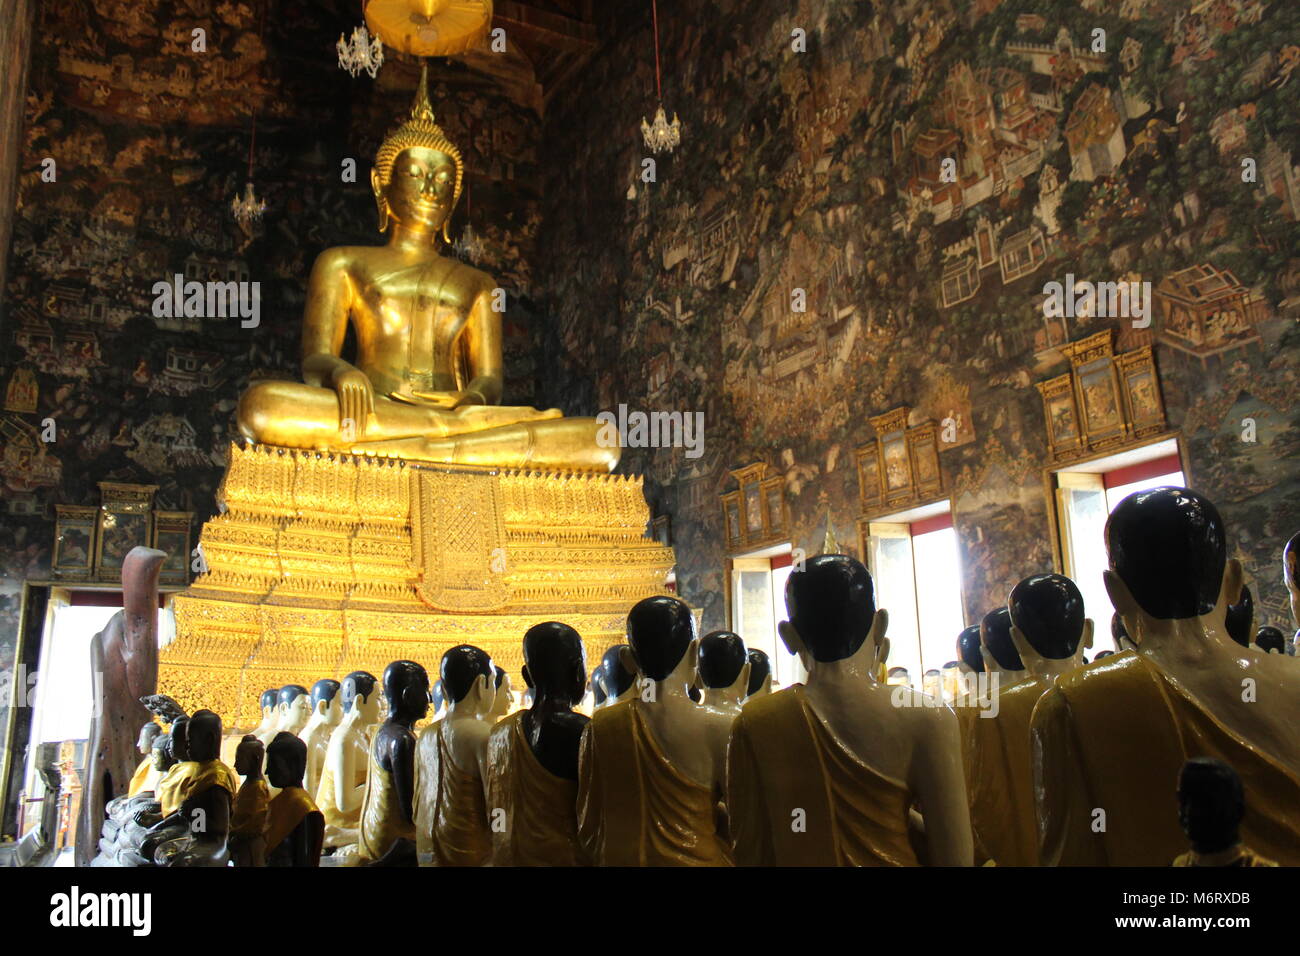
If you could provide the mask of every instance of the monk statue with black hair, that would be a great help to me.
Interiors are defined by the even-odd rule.
[[[701,638],[698,653],[698,677],[703,690],[703,706],[734,717],[738,713],[748,693],[750,664],[746,648],[741,637],[732,631],[713,631]]]
[[[326,678],[314,682],[310,692],[311,713],[306,724],[298,734],[307,747],[307,768],[303,784],[309,795],[316,793],[324,766],[330,736],[341,720],[343,711],[339,695],[340,681]]]
[[[267,865],[279,867],[317,867],[321,856],[324,833],[324,818],[303,786],[307,760],[307,746],[298,736],[281,731],[267,748],[266,760],[268,781],[280,791],[270,802],[267,815],[265,841]]]
[[[1092,645],[1093,624],[1085,617],[1083,596],[1070,578],[1054,573],[1029,576],[1013,587],[1008,600],[1009,637],[1028,677],[998,691],[996,716],[968,721],[966,764],[972,823],[977,843],[1000,866],[1037,866],[1038,854],[1029,725],[1036,702],[1058,677],[1079,668],[1084,650]]]
[[[418,749],[417,822],[416,839],[421,862],[441,866],[485,866],[491,861],[492,847],[485,796],[488,744],[492,726],[489,720],[495,697],[496,672],[490,656],[477,646],[460,645],[445,652],[441,662],[441,680],[449,707],[446,716],[421,731]]]
[[[1277,628],[1270,625],[1261,625],[1255,633],[1254,644],[1259,650],[1265,653],[1287,654],[1292,652],[1288,647],[1283,633]]]
[[[603,705],[607,706],[628,700],[637,695],[639,689],[636,663],[628,644],[619,644],[610,648],[604,653],[600,666],[600,678],[606,699]]]
[[[773,681],[770,661],[768,655],[760,649],[748,648],[747,655],[750,667],[745,699],[771,695]]]
[[[407,660],[391,662],[384,671],[383,686],[388,703],[388,717],[376,732],[370,748],[366,787],[360,821],[358,859],[362,864],[387,866],[416,866],[415,820],[416,737],[413,731],[414,724],[426,716],[428,709],[428,675],[420,664]]]
[[[1254,617],[1253,596],[1249,587],[1243,585],[1238,601],[1228,606],[1225,616],[1225,627],[1229,636],[1238,644],[1243,647],[1250,647],[1254,631]]]
[[[1244,649],[1226,631],[1227,606],[1240,598],[1243,584],[1241,563],[1227,557],[1227,531],[1215,506],[1203,496],[1186,488],[1164,487],[1130,494],[1111,512],[1105,531],[1109,562],[1103,581],[1135,648],[1063,676],[1041,698],[1031,720],[1041,860],[1044,865],[1166,865],[1185,848],[1184,838],[1164,799],[1189,757],[1215,757],[1234,767],[1250,797],[1240,829],[1251,848],[1285,865],[1300,864],[1300,712],[1294,660]]]
[[[509,674],[502,667],[494,665],[495,679],[495,689],[492,708],[486,718],[489,724],[494,724],[506,716],[514,705],[515,699]]]
[[[265,747],[257,737],[250,734],[243,737],[236,749],[234,771],[243,778],[232,805],[232,818],[228,845],[234,867],[259,867],[265,865],[266,855],[265,835],[270,793],[263,771],[265,759]]]
[[[369,750],[373,732],[379,721],[379,689],[377,679],[367,671],[354,671],[343,679],[338,696],[343,713],[339,725],[331,732],[321,775],[314,800],[325,821],[324,846],[338,848],[356,845],[369,763]]]
[[[642,681],[639,693],[596,711],[582,739],[578,794],[579,836],[586,854],[598,866],[730,866],[731,854],[718,811],[725,769],[708,735],[709,713],[691,701],[687,690],[696,673],[697,638],[695,620],[687,604],[671,596],[655,596],[636,603],[626,619],[629,646]]]
[[[177,765],[178,774],[161,803],[163,819],[151,829],[154,833],[168,830],[175,824],[183,825],[184,835],[169,839],[155,848],[153,854],[154,863],[164,866],[225,867],[230,860],[227,844],[231,818],[231,805],[240,785],[237,776],[220,758],[222,723],[218,715],[208,710],[198,710],[188,719],[184,733],[187,760]]]
[[[1240,777],[1228,764],[1214,758],[1199,757],[1188,760],[1181,770],[1178,781],[1178,820],[1192,848],[1172,861],[1176,867],[1277,867],[1276,863],[1261,856],[1241,842],[1239,830],[1245,811],[1246,801]]]
[[[578,841],[576,808],[579,746],[590,719],[573,710],[584,694],[586,657],[581,637],[571,626],[558,622],[545,622],[529,628],[523,639],[524,680],[534,693],[532,707],[510,714],[493,727],[488,744],[487,805],[491,820],[492,862],[493,866],[576,866],[585,862]]]
[[[788,650],[806,663],[808,682],[747,703],[734,724],[728,755],[727,805],[738,864],[790,866],[915,866],[924,858],[937,865],[971,865],[973,855],[957,721],[951,709],[905,687],[879,683],[880,664],[888,656],[887,612],[876,609],[871,575],[859,561],[846,555],[822,554],[793,570],[786,582],[785,599],[789,620],[780,623],[779,633]],[[915,808],[923,810],[924,843],[914,843],[909,820]]]
[[[1028,676],[1017,648],[1011,637],[1011,621],[1009,608],[1002,606],[989,611],[982,620],[980,626],[981,648],[986,673],[997,676],[998,689],[1004,689]]]

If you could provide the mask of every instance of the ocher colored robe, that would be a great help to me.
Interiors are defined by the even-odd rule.
[[[746,703],[734,725],[728,751],[727,805],[738,865],[815,866],[919,866],[909,835],[910,792],[903,782],[881,774],[844,749],[814,713],[800,684]]]
[[[459,769],[452,760],[444,735],[446,719],[437,722],[421,732],[417,749],[417,770],[416,801],[418,825],[417,851],[430,854],[434,866],[486,866],[491,860],[492,846],[483,782],[477,774]]]
[[[367,780],[359,824],[358,857],[363,862],[372,862],[380,859],[400,839],[415,840],[415,824],[405,819],[391,772],[382,768],[371,751],[369,758]]]
[[[640,700],[632,699],[597,711],[583,735],[580,752],[578,798],[579,840],[588,859],[601,866],[731,866],[731,850],[718,830],[714,789],[698,784],[678,771],[663,753],[640,712]]]
[[[1258,853],[1283,865],[1300,865],[1300,780],[1283,765],[1238,737],[1164,676],[1157,667],[1132,651],[1126,651],[1062,677],[1039,701],[1032,720],[1041,863],[1051,865],[1165,866],[1188,848],[1178,820],[1177,781],[1184,762],[1191,757],[1215,757],[1228,763],[1240,776],[1246,797],[1246,814],[1241,827],[1241,841]],[[1097,810],[1104,811],[1104,829],[1100,828]]]
[[[577,866],[584,862],[577,834],[577,782],[555,776],[538,761],[526,737],[522,717],[526,711],[517,711],[494,726],[489,741],[488,808],[494,866]],[[498,812],[502,815],[501,826],[490,826]]]

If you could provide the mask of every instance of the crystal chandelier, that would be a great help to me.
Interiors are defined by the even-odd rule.
[[[373,80],[384,61],[382,40],[377,36],[371,37],[364,23],[353,30],[350,42],[346,41],[341,33],[337,46],[339,66],[354,77],[364,70]]]
[[[463,261],[470,263],[480,261],[486,250],[484,242],[474,231],[471,225],[467,224],[452,248],[455,255]]]
[[[652,11],[655,47],[656,87],[659,101],[659,105],[652,125],[643,118],[641,122],[641,129],[644,143],[653,153],[670,152],[680,144],[680,124],[675,112],[671,124],[668,120],[663,105],[657,14],[657,0],[652,0]]]
[[[242,226],[246,227],[253,222],[261,219],[266,209],[266,202],[256,197],[253,183],[249,180],[246,184],[243,196],[232,199],[231,204],[231,212],[237,222]]]
[[[673,150],[680,142],[680,125],[675,113],[670,124],[661,103],[655,115],[653,124],[647,123],[643,117],[641,124],[641,129],[645,145],[654,153]]]

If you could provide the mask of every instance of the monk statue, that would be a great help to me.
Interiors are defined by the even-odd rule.
[[[126,794],[138,765],[136,745],[140,728],[152,716],[140,699],[156,692],[158,669],[157,621],[158,607],[157,579],[166,554],[150,548],[134,547],[126,556],[121,570],[123,609],[112,617],[102,631],[90,640],[90,672],[98,677],[92,690],[95,696],[82,779],[84,786],[76,832],[75,864],[85,867],[94,857],[109,801]]]
[[[137,752],[141,754],[142,758],[133,775],[127,792],[127,796],[134,796],[143,791],[153,791],[158,779],[152,754],[154,741],[162,732],[161,726],[155,721],[151,719],[142,726],[136,744]]]
[[[150,756],[152,785],[142,788],[134,795],[118,797],[109,802],[98,846],[98,852],[89,865],[93,867],[152,867],[152,856],[146,858],[140,851],[149,827],[161,820],[161,806],[155,788],[177,762],[173,749],[173,736],[168,733],[161,733],[153,737]]]
[[[470,645],[461,645],[446,651],[441,662],[441,680],[448,703],[447,716],[421,731],[418,746],[416,841],[421,860],[436,866],[484,866],[490,862],[492,847],[485,798],[488,743],[493,723],[488,722],[495,698],[496,671],[487,652]]]
[[[981,621],[980,629],[982,653],[986,671],[990,676],[990,685],[995,674],[999,688],[1004,689],[1025,678],[1027,674],[1017,648],[1011,636],[1011,621],[1009,608],[1002,606],[988,612]]]
[[[730,631],[714,631],[704,636],[699,643],[697,668],[700,683],[703,689],[703,706],[734,718],[738,713],[748,693],[750,665],[745,645],[740,636]],[[729,725],[723,735],[723,748],[730,733]]]
[[[750,667],[745,699],[764,696],[772,694],[772,673],[769,657],[763,650],[751,648],[746,651]]]
[[[322,679],[315,682],[311,690],[311,715],[299,735],[307,747],[307,765],[304,781],[304,786],[309,795],[316,793],[323,769],[330,736],[342,719],[342,706],[338,694],[341,682],[331,679]]]
[[[233,865],[237,867],[259,867],[265,865],[266,851],[265,835],[270,795],[268,784],[263,775],[265,748],[257,737],[250,734],[244,736],[236,749],[234,771],[244,778],[232,803],[230,834],[228,845]]]
[[[424,667],[412,661],[402,660],[389,663],[383,675],[384,694],[389,703],[389,715],[376,732],[369,753],[369,763],[359,829],[358,862],[371,865],[394,866],[416,866],[415,833],[415,763],[416,739],[413,729],[415,723],[426,716],[428,709],[428,678]]]
[[[305,686],[292,684],[280,688],[277,698],[276,719],[271,729],[260,738],[268,747],[270,742],[279,732],[287,732],[296,735],[304,729],[312,713],[311,699]]]
[[[153,852],[153,861],[160,866],[226,867],[230,859],[227,846],[231,817],[231,807],[239,786],[238,778],[232,769],[220,760],[222,722],[218,715],[208,710],[199,710],[192,715],[185,726],[184,737],[187,760],[173,768],[179,773],[161,800],[162,820],[151,829],[151,835],[167,834],[178,824],[183,832],[162,842]]]
[[[1091,646],[1093,625],[1084,615],[1084,600],[1073,580],[1058,574],[1037,574],[1024,579],[1012,589],[1008,601],[1012,641],[1025,668],[1026,678],[999,690],[995,716],[964,721],[968,794],[976,843],[998,866],[1037,866],[1038,860],[1032,761],[1030,751],[1030,719],[1040,697],[1062,675],[1081,667],[1084,650]]]
[[[307,748],[302,739],[288,732],[280,732],[267,749],[266,757],[267,773],[271,785],[280,791],[270,802],[266,818],[265,843],[267,865],[279,867],[317,867],[321,856],[324,832],[324,818],[302,785],[307,762]]]
[[[514,705],[515,699],[509,675],[504,669],[499,666],[494,665],[495,675],[495,690],[492,707],[487,717],[489,723],[494,724],[506,716]]]
[[[720,806],[725,765],[709,733],[710,712],[692,702],[686,691],[696,672],[697,637],[694,617],[686,603],[669,596],[655,596],[636,603],[626,619],[629,645],[642,680],[639,694],[596,711],[582,739],[579,764],[578,808],[579,836],[585,855],[597,866],[730,866],[731,854]]]
[[[1177,793],[1180,824],[1192,849],[1176,857],[1172,865],[1180,867],[1274,867],[1278,864],[1259,855],[1240,841],[1239,828],[1245,813],[1245,796],[1240,778],[1229,765],[1215,758],[1197,757],[1187,761],[1180,772]]]
[[[1284,865],[1300,865],[1300,744],[1294,732],[1300,721],[1295,660],[1242,648],[1226,633],[1227,606],[1240,598],[1243,574],[1239,561],[1227,558],[1227,532],[1214,504],[1187,488],[1165,487],[1130,494],[1111,512],[1105,531],[1109,568],[1103,575],[1107,591],[1136,647],[1060,677],[1039,701],[1031,721],[1041,862],[1045,865],[1166,865],[1186,848],[1184,836],[1161,794],[1169,794],[1189,757],[1215,757],[1234,767],[1250,797],[1240,830],[1250,848]]]
[[[576,866],[585,862],[578,841],[576,808],[579,746],[590,719],[574,710],[584,693],[586,656],[581,637],[572,627],[557,621],[533,625],[525,634],[523,644],[525,683],[535,691],[531,708],[513,713],[493,727],[488,743],[487,800],[494,866]]]
[[[409,117],[381,142],[370,177],[381,233],[390,233],[385,246],[336,246],[319,254],[309,280],[302,335],[302,383],[271,381],[254,384],[242,395],[236,415],[241,433],[250,441],[279,446],[436,462],[517,468],[534,467],[611,471],[620,457],[616,443],[599,443],[600,424],[593,418],[564,419],[559,410],[503,405],[502,315],[505,295],[491,276],[438,253],[439,235],[447,243],[449,219],[460,196],[465,171],[461,154],[436,123],[428,97],[424,69]],[[348,324],[355,330],[356,354],[351,363],[342,355]]]
[[[1284,634],[1277,628],[1270,625],[1262,625],[1257,629],[1254,640],[1254,644],[1261,652],[1268,653],[1286,654],[1290,653]]]
[[[357,845],[361,810],[364,797],[372,732],[379,721],[379,704],[378,681],[370,672],[354,671],[342,680],[339,696],[343,713],[339,726],[331,733],[315,801],[325,820],[325,846],[339,848]]]
[[[608,706],[629,700],[638,695],[638,674],[635,661],[630,648],[626,643],[609,648],[602,657],[600,668],[600,679],[605,698],[603,706]]]
[[[598,664],[591,672],[587,687],[587,691],[583,699],[583,708],[587,715],[604,705],[607,697],[603,684],[603,662]],[[531,686],[528,690],[532,690]]]
[[[879,662],[888,655],[887,611],[876,609],[870,573],[856,558],[823,553],[789,574],[784,595],[789,619],[778,626],[785,647],[806,663],[807,682],[746,703],[733,727],[728,756],[727,807],[738,864],[792,866],[916,866],[924,859],[936,865],[971,865],[973,855],[957,722],[952,709],[907,687],[879,683]],[[923,833],[910,821],[918,808]]]

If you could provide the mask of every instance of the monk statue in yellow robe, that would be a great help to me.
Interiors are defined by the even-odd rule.
[[[1046,865],[1168,865],[1187,845],[1167,800],[1187,758],[1216,757],[1236,769],[1248,797],[1241,836],[1252,849],[1284,865],[1300,864],[1300,707],[1296,659],[1262,654],[1236,644],[1225,630],[1226,608],[1241,594],[1243,574],[1239,561],[1227,559],[1226,529],[1214,504],[1190,489],[1167,487],[1130,494],[1111,513],[1105,529],[1110,569],[1103,574],[1108,593],[1136,647],[1062,677],[1039,700],[1031,722],[1041,862]]]
[[[595,712],[583,736],[580,750],[578,798],[579,838],[585,854],[597,866],[724,866],[732,863],[721,802],[725,762],[708,730],[713,718],[689,698],[687,688],[696,675],[697,638],[694,618],[687,604],[667,595],[638,601],[627,617],[629,645],[642,679],[640,693],[621,703],[609,704]]]
[[[1071,579],[1057,574],[1038,574],[1020,581],[1011,592],[1006,608],[986,616],[984,624],[989,646],[1005,654],[1005,647],[1012,646],[1028,677],[999,690],[995,715],[983,718],[981,708],[973,708],[976,717],[966,722],[966,773],[972,825],[978,847],[1000,866],[1038,866],[1038,853],[1030,739],[1030,719],[1039,698],[1060,676],[1081,667],[1083,653],[1092,643],[1092,622],[1085,618],[1083,597]]]
[[[579,746],[589,719],[574,709],[584,695],[586,657],[581,637],[572,627],[556,621],[533,625],[523,637],[524,677],[534,696],[530,708],[509,715],[494,726],[489,739],[487,765],[487,809],[491,820],[492,860],[493,866],[578,866],[585,862],[578,840],[576,811]]]
[[[807,683],[747,702],[735,722],[728,755],[727,805],[738,865],[817,866],[915,866],[924,858],[935,865],[971,865],[972,847],[957,721],[950,708],[905,686],[879,683],[880,662],[888,656],[887,611],[876,610],[870,573],[858,560],[844,555],[823,553],[790,574],[784,593],[789,620],[780,623],[779,633],[790,652],[799,656],[808,671]],[[913,811],[919,811],[924,836],[914,837]]]
[[[150,830],[156,834],[168,833],[170,837],[153,849],[153,861],[160,866],[226,867],[230,859],[227,845],[233,800],[240,783],[233,770],[221,760],[222,722],[218,715],[208,710],[198,710],[188,719],[183,736],[187,759],[172,769],[176,776],[170,779],[166,787],[160,782],[159,794],[163,819]]]
[[[137,742],[137,751],[142,755],[142,759],[133,775],[128,788],[127,795],[132,797],[144,791],[153,791],[161,774],[157,771],[152,754],[153,743],[162,732],[162,728],[156,721],[150,720],[141,727]]]
[[[703,691],[702,705],[707,709],[723,714],[732,720],[738,714],[747,695],[749,685],[750,663],[746,648],[741,637],[732,631],[712,631],[700,640],[697,664],[699,681]],[[722,721],[727,725],[722,739],[724,749],[730,734],[729,721]]]
[[[367,671],[353,671],[342,680],[339,696],[343,712],[339,726],[331,733],[321,776],[314,801],[325,819],[324,846],[334,848],[355,847],[358,841],[358,831],[367,775],[372,732],[379,722],[379,703],[378,680]]]
[[[607,472],[617,464],[620,449],[598,441],[599,425],[594,418],[563,419],[560,410],[501,405],[503,385],[502,327],[505,293],[489,275],[438,253],[439,234],[447,242],[449,219],[461,192],[465,168],[460,153],[434,120],[423,71],[410,116],[380,145],[370,179],[381,233],[392,231],[385,246],[339,246],[321,252],[310,275],[303,323],[301,383],[271,381],[254,384],[242,395],[237,412],[238,427],[248,440],[271,445],[427,461],[488,466],[580,469]],[[342,356],[348,323],[355,329],[356,355],[351,363]]]
[[[485,804],[488,743],[493,724],[488,719],[495,701],[496,673],[489,654],[472,645],[460,645],[445,652],[440,665],[442,687],[448,703],[447,716],[421,731],[418,746],[417,821],[416,841],[421,860],[436,866],[484,866],[490,862],[492,849],[488,810]]]
[[[369,763],[360,821],[357,859],[362,865],[416,866],[415,829],[415,764],[416,738],[412,727],[427,714],[429,682],[424,668],[416,662],[402,660],[390,663],[383,674],[383,686],[389,709],[388,717],[376,732],[369,753]]]
[[[232,805],[230,835],[228,843],[233,865],[237,867],[259,867],[265,865],[265,834],[270,795],[268,784],[263,775],[263,765],[266,758],[264,746],[258,738],[250,734],[244,736],[236,750],[234,769],[243,779]]]
[[[316,794],[324,767],[330,736],[342,719],[341,700],[339,696],[340,682],[332,679],[322,679],[315,682],[311,690],[311,714],[306,724],[298,735],[307,747],[307,764],[303,785],[309,795]]]
[[[620,644],[608,649],[603,656],[595,678],[599,680],[604,697],[599,706],[606,707],[632,699],[638,695],[640,687],[639,676],[630,647],[626,644]]]
[[[266,821],[265,840],[267,866],[282,867],[319,867],[325,825],[322,815],[303,786],[307,760],[307,746],[299,737],[287,732],[280,732],[267,749],[267,774],[271,784],[279,791],[269,804]]]

